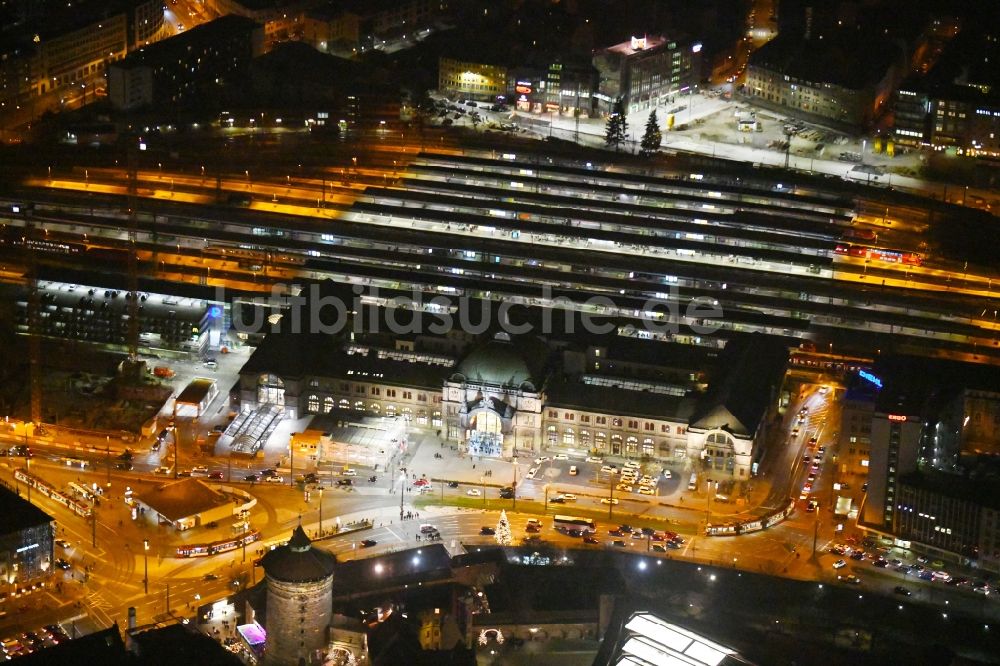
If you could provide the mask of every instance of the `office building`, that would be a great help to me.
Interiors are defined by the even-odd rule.
[[[485,59],[466,57],[453,57],[443,56],[439,58],[438,79],[438,92],[454,99],[468,99],[493,102],[505,101],[508,89],[508,67],[498,58]]]
[[[52,571],[53,561],[54,518],[44,512],[22,497],[4,482],[0,487],[0,580],[7,585],[2,590],[8,592],[23,584],[42,579]]]
[[[118,109],[130,109],[154,105],[188,106],[208,103],[218,98],[225,86],[241,85],[254,57],[263,53],[263,35],[261,27],[252,20],[239,16],[225,16],[192,29],[171,39],[144,48],[108,69],[108,91],[112,104]]]
[[[680,94],[694,90],[700,79],[701,43],[670,38],[660,35],[650,35],[639,37],[633,36],[630,40],[598,51],[594,54],[592,62],[598,73],[596,97],[596,109],[603,114],[609,114],[616,99],[621,97],[628,113],[651,109],[671,102]]]
[[[877,40],[870,43],[862,51],[857,48],[858,35],[853,32],[849,35],[834,32],[823,35],[822,43],[819,36],[808,37],[780,35],[752,54],[748,65],[745,92],[752,99],[801,117],[836,121],[845,125],[860,127],[869,125],[886,109],[903,70],[902,54],[893,44]]]

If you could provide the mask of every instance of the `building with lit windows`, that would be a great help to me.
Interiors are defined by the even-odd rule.
[[[805,39],[800,36],[779,35],[750,56],[744,93],[753,99],[797,115],[835,121],[852,126],[867,126],[885,110],[901,77],[904,65],[901,51],[891,43],[875,39],[862,50],[857,49],[858,34],[853,32],[839,38],[835,32]]]
[[[143,48],[109,69],[108,80],[109,97],[116,108],[129,109],[157,104],[186,105],[204,102],[211,99],[212,91],[240,80],[249,69],[252,59],[263,52],[263,35],[261,27],[252,20],[238,16],[225,16],[192,29],[171,39]]]
[[[904,476],[901,480],[896,511],[896,537],[910,542],[915,549],[935,556],[980,568],[995,574],[1000,573],[1000,486],[995,479],[959,475],[933,471],[921,471]]]
[[[443,56],[439,58],[438,83],[438,92],[449,97],[495,102],[499,99],[505,99],[508,88],[508,69],[506,65],[490,62],[477,61],[466,58],[461,59]]]
[[[609,335],[590,340],[511,336],[502,332],[484,338],[457,332],[440,335],[395,336],[388,333],[354,334],[349,336],[278,332],[270,333],[241,369],[238,389],[241,412],[252,413],[273,405],[294,420],[310,414],[356,413],[357,417],[388,417],[433,430],[471,455],[510,458],[548,451],[691,464],[719,475],[740,479],[750,477],[765,427],[777,406],[789,351],[782,341],[756,334],[732,340],[719,355],[686,345]],[[335,458],[367,459],[347,443]],[[320,450],[322,437],[316,437],[315,451]]]
[[[555,61],[537,66],[520,66],[511,68],[507,98],[518,110],[531,112],[586,117],[593,115],[593,95],[597,78],[597,72],[590,63],[578,63]]]
[[[616,99],[622,97],[627,113],[651,109],[667,103],[677,95],[694,90],[700,80],[701,43],[651,35],[640,37],[633,37],[628,41],[595,52],[592,62],[598,74],[598,79],[595,105],[600,113],[609,114]]]
[[[131,51],[164,37],[164,9],[161,0],[93,0],[61,6],[50,7],[43,16],[34,16],[24,23],[18,23],[0,32],[0,103],[29,104],[32,97],[65,88],[81,88],[94,84],[95,78],[104,74],[109,64],[122,60]]]
[[[889,391],[877,397],[871,423],[871,458],[869,464],[868,489],[864,501],[861,522],[877,529],[893,532],[895,506],[898,501],[900,476],[916,471],[923,427],[923,399],[910,399],[907,395]]]
[[[449,4],[444,0],[349,0],[307,9],[303,16],[303,36],[305,41],[323,52],[343,51],[352,52],[381,47],[385,40],[403,38],[416,39],[419,34],[429,32],[437,20],[445,15]]]
[[[50,516],[7,487],[6,481],[0,487],[0,579],[5,585],[0,588],[5,594],[14,586],[42,578],[51,572],[53,560],[54,518]]]

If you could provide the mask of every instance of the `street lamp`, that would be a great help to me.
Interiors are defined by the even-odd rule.
[[[405,491],[406,473],[402,471],[399,477],[400,483],[400,518],[402,521],[404,514],[404,495]]]
[[[144,585],[144,593],[148,595],[148,552],[150,547],[148,539],[144,539],[144,549],[143,553],[144,557],[144,577],[143,581]]]
[[[516,487],[517,481],[517,475],[518,461],[516,457],[513,460],[513,472],[512,495],[512,510],[516,512],[516,495],[517,491]]]
[[[323,507],[323,493],[324,489],[322,485],[320,485],[319,490],[319,534],[321,538],[323,535],[323,515],[322,511]]]

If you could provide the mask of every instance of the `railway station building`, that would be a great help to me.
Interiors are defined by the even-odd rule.
[[[241,370],[238,390],[241,412],[254,412],[269,404],[279,407],[287,418],[297,419],[310,414],[354,414],[359,418],[401,419],[410,428],[427,428],[472,455],[497,457],[534,456],[543,451],[678,463],[690,459],[694,466],[739,479],[750,476],[763,426],[777,405],[789,353],[784,341],[758,334],[733,339],[721,354],[687,345],[617,336],[546,338],[528,335],[513,337],[504,332],[476,337],[463,334],[399,336],[380,334],[345,336],[278,332],[268,335]],[[349,457],[359,462],[369,457],[356,451]]]

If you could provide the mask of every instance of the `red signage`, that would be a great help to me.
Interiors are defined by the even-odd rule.
[[[532,92],[532,88],[527,85],[518,85],[514,88],[516,92],[522,94],[529,94]]]
[[[907,416],[903,415],[889,414],[887,418],[891,421],[902,422],[907,422]]]

